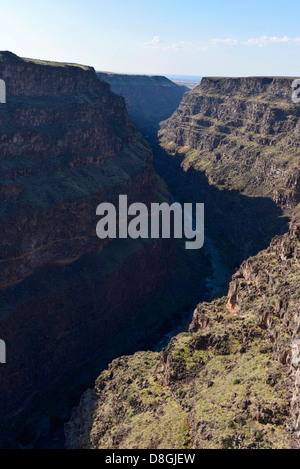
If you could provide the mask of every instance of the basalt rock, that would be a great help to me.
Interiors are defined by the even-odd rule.
[[[289,232],[283,236],[274,238],[269,248],[255,257],[244,262],[233,277],[229,290],[227,307],[230,313],[242,317],[249,308],[249,303],[254,309],[257,323],[265,332],[269,339],[276,360],[286,366],[290,393],[290,419],[288,425],[293,437],[293,445],[298,448],[300,432],[299,357],[300,332],[299,311],[300,292],[299,288],[300,272],[300,206],[298,205],[295,210],[292,219]]]
[[[57,420],[57,404],[62,401],[61,408],[69,405],[63,398],[84,386],[106,362],[144,339],[137,325],[130,342],[127,330],[152,297],[162,292],[166,287],[168,267],[174,253],[174,243],[167,240],[100,240],[96,235],[96,207],[105,200],[117,204],[119,194],[127,194],[129,204],[138,201],[148,205],[157,199],[151,149],[128,118],[124,98],[112,93],[108,84],[100,80],[91,67],[45,62],[21,58],[9,52],[0,52],[0,78],[6,82],[6,104],[0,105],[0,316],[0,334],[7,346],[7,364],[1,365],[0,400],[1,441],[22,435],[20,444],[29,445],[43,429],[44,420]],[[10,423],[26,409],[32,409],[27,428],[22,419]],[[57,384],[64,379],[64,387]]]
[[[189,196],[206,203],[207,220],[206,225],[224,245],[224,251],[230,249],[232,258],[236,249],[236,259],[240,261],[268,246],[274,235],[283,233],[287,229],[286,220],[282,215],[289,217],[291,210],[300,202],[300,162],[299,157],[300,135],[300,108],[292,102],[292,78],[269,78],[251,77],[249,78],[203,78],[200,86],[185,94],[179,107],[169,119],[162,123],[159,135],[162,152],[155,155],[157,166],[161,168],[166,180],[174,178],[174,185],[179,188],[179,196],[188,192]]]
[[[101,72],[96,73],[100,79],[109,83],[111,86],[112,91],[124,97],[125,99],[129,115],[131,119],[137,127],[144,135],[152,138],[156,136],[156,133],[159,128],[159,123],[172,115],[180,103],[184,93],[190,90],[185,86],[180,86],[163,76],[129,75],[125,75]]]
[[[299,448],[299,342],[300,271],[299,266],[299,205],[295,210],[288,234],[275,237],[268,249],[245,261],[233,276],[227,297],[217,299],[210,303],[202,303],[197,306],[189,331],[175,336],[161,353],[143,352],[113,361],[97,380],[94,390],[90,390],[84,395],[80,404],[73,412],[71,420],[65,427],[67,448],[96,448],[127,449],[131,448],[222,449],[268,449]]]

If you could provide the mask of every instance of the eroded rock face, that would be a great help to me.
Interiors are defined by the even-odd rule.
[[[7,104],[1,106],[0,112],[1,134],[1,156],[0,175],[2,200],[1,207],[1,272],[0,287],[5,287],[21,280],[39,266],[49,262],[72,260],[99,244],[95,237],[95,203],[104,201],[113,187],[126,190],[132,184],[132,193],[147,202],[154,198],[154,188],[151,151],[137,134],[127,115],[124,100],[110,93],[108,85],[98,80],[92,68],[31,62],[8,53],[2,53],[0,72],[7,85]]]
[[[159,128],[159,123],[172,115],[179,105],[185,92],[189,91],[188,87],[178,85],[163,76],[126,75],[98,72],[97,75],[102,80],[110,83],[112,91],[124,97],[125,99],[129,115],[131,119],[137,127],[145,136],[152,137],[156,137],[156,133]]]
[[[96,237],[96,207],[103,201],[118,203],[118,194],[128,194],[128,204],[138,201],[148,205],[156,199],[151,148],[142,138],[128,118],[124,99],[112,93],[108,84],[101,81],[90,67],[43,62],[20,58],[8,52],[1,52],[0,57],[0,77],[5,80],[7,89],[7,104],[0,104],[1,137],[0,142],[0,335],[7,345],[7,364],[1,367],[0,394],[0,415],[2,419],[27,406],[28,400],[41,391],[47,391],[54,381],[76,375],[74,389],[93,376],[95,363],[108,360],[122,343],[122,333],[150,298],[164,289],[167,278],[166,272],[175,246],[167,241],[140,242],[101,240]],[[92,359],[96,360],[85,373],[75,371]],[[55,406],[55,398],[46,412],[49,420]],[[18,437],[20,421],[13,430],[13,436]],[[1,433],[4,439],[9,434],[7,425]],[[24,438],[29,444],[31,436]],[[37,421],[33,426],[38,429]]]
[[[157,153],[156,158],[162,157],[167,179],[175,181],[186,196],[192,194],[196,200],[206,203],[206,214],[219,240],[224,236],[241,247],[241,258],[268,243],[269,247],[244,261],[232,277],[227,296],[197,306],[188,332],[177,335],[158,356],[145,352],[113,361],[96,381],[92,418],[89,409],[84,419],[85,396],[65,428],[67,446],[71,448],[251,448],[299,448],[299,309],[300,301],[298,180],[299,109],[291,103],[291,79],[253,78],[247,79],[204,79],[199,87],[185,95],[179,108],[162,126],[160,143],[165,153]],[[293,216],[287,233],[270,238],[280,231],[275,219],[283,213]],[[181,167],[183,176],[178,176]]]
[[[153,448],[200,449],[237,448],[241,449],[278,448],[299,448],[299,332],[300,280],[299,259],[299,205],[294,213],[289,232],[274,239],[268,249],[245,261],[233,277],[227,297],[198,305],[188,332],[177,335],[161,353],[143,352],[127,357],[122,357],[112,362],[96,381],[95,390],[86,392],[65,428],[67,448]]]
[[[299,369],[300,320],[299,311],[300,293],[299,289],[300,273],[300,229],[299,205],[295,210],[290,226],[289,232],[282,237],[275,237],[269,248],[257,256],[244,262],[233,278],[229,288],[227,308],[230,313],[242,317],[248,309],[251,304],[255,307],[256,323],[265,330],[270,340],[274,354],[277,360],[288,367],[289,373],[289,384],[292,397],[290,401],[290,427],[295,440],[294,444],[299,448],[299,420],[300,416]]]
[[[183,194],[188,191],[190,196],[206,204],[207,223],[221,243],[224,237],[236,246],[236,258],[240,261],[267,247],[274,236],[287,230],[287,226],[280,215],[284,214],[289,216],[290,212],[300,201],[300,168],[299,164],[300,128],[300,108],[292,102],[292,79],[284,78],[204,78],[199,86],[185,95],[179,107],[169,119],[162,123],[159,134],[161,147],[164,151],[156,156],[156,164],[161,167],[166,180],[173,178]]]
[[[184,165],[187,170],[190,166],[200,171],[204,171],[210,183],[220,188],[237,190],[247,196],[271,197],[278,205],[294,207],[299,201],[299,180],[300,170],[299,165],[300,125],[299,120],[300,114],[299,107],[292,102],[292,79],[268,78],[212,79],[204,78],[200,86],[185,95],[180,106],[171,118],[162,124],[160,133],[163,146],[172,151],[180,151],[184,156]]]
[[[74,93],[82,93],[86,96],[87,94],[99,91],[101,85],[103,90],[108,87],[105,84],[99,85],[95,79],[95,74],[93,68],[88,66],[73,64],[66,64],[23,58],[20,57],[8,51],[0,51],[1,65],[1,78],[5,80],[8,100],[15,98],[55,96],[59,97],[64,96],[70,96],[74,97]]]

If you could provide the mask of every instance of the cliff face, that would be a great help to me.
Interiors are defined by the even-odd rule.
[[[286,228],[280,214],[289,215],[289,211],[300,201],[300,176],[299,157],[300,133],[299,106],[292,103],[292,79],[284,78],[263,78],[204,78],[199,86],[184,96],[181,104],[171,118],[161,124],[160,137],[160,144],[165,153],[157,156],[157,165],[165,164],[163,169],[166,179],[172,177],[170,168],[175,167],[177,182],[180,186],[179,173],[181,167],[182,191],[191,186],[191,193],[199,200],[206,203],[207,211],[207,226],[211,225],[219,239],[225,237],[239,248],[240,252],[237,257],[240,260],[267,246],[274,235],[283,232]]]
[[[142,133],[151,137],[155,137],[160,122],[170,117],[177,108],[185,92],[189,91],[188,87],[178,85],[163,76],[126,75],[98,72],[97,75],[102,80],[110,83],[112,91],[124,97],[130,118]]]
[[[148,204],[157,199],[151,150],[129,120],[123,98],[111,93],[108,84],[100,81],[91,67],[43,62],[20,58],[8,52],[1,52],[0,57],[0,77],[6,81],[7,104],[0,104],[0,198],[0,325],[1,337],[7,344],[7,364],[0,368],[0,418],[7,418],[28,406],[32,396],[37,404],[40,391],[46,392],[62,378],[71,377],[65,384],[75,390],[83,381],[87,383],[99,367],[126,348],[134,347],[135,340],[143,341],[143,335],[134,338],[129,347],[124,345],[124,331],[139,314],[146,302],[165,288],[167,280],[167,271],[174,248],[172,242],[158,240],[154,242],[102,241],[96,237],[96,206],[104,201],[118,203],[118,194],[127,194],[129,203],[136,201]],[[57,400],[52,394],[53,403],[44,410],[44,416],[50,419]],[[13,430],[16,437],[22,429],[18,421],[18,428]],[[1,434],[4,438],[9,434],[7,425]],[[83,371],[82,365],[90,362],[90,369]],[[39,416],[36,412],[34,427],[38,427]],[[31,428],[25,440],[30,441]]]
[[[275,238],[268,249],[245,261],[233,277],[227,297],[221,298],[209,303],[201,303],[196,308],[189,332],[177,335],[161,353],[141,352],[130,357],[122,357],[112,362],[108,369],[99,376],[94,389],[86,392],[65,428],[67,446],[71,448],[191,448],[195,449],[242,448],[299,448],[299,307],[300,303],[299,280],[300,231],[298,206],[287,234]]]
[[[268,78],[212,79],[204,78],[200,86],[185,96],[179,108],[169,120],[162,124],[161,141],[166,147],[184,154],[184,164],[187,169],[190,165],[200,171],[204,171],[209,183],[221,188],[237,190],[247,196],[271,197],[278,205],[294,207],[300,200],[299,182],[300,178],[299,154],[300,136],[299,107],[292,103],[292,79]]]

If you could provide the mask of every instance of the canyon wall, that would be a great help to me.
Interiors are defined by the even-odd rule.
[[[189,91],[188,87],[178,85],[163,76],[129,75],[116,74],[112,73],[98,72],[97,75],[102,80],[110,83],[112,91],[124,97],[130,118],[142,134],[154,139],[159,128],[159,123],[172,115],[180,103],[184,93]]]
[[[161,124],[161,129],[159,133],[160,145],[155,153],[155,163],[168,182],[173,178],[175,187],[182,188],[181,192],[189,191],[189,195],[206,204],[206,227],[211,229],[224,247],[229,249],[228,242],[235,245],[230,247],[232,256],[236,255],[237,262],[268,246],[274,234],[283,233],[287,228],[287,217],[300,200],[300,177],[299,154],[300,137],[299,128],[299,107],[292,102],[292,78],[269,78],[251,77],[249,78],[203,78],[200,86],[184,95],[182,102],[172,117]]]
[[[148,205],[157,199],[151,149],[129,120],[124,99],[112,93],[108,84],[98,79],[93,68],[68,64],[60,64],[20,58],[9,52],[0,52],[0,77],[6,81],[7,103],[0,105],[0,320],[0,336],[7,344],[7,363],[0,368],[0,412],[1,440],[23,437],[22,444],[29,444],[43,428],[43,420],[57,419],[56,415],[66,410],[69,404],[63,401],[64,409],[57,410],[61,396],[74,395],[80,387],[86,388],[91,379],[95,379],[97,370],[118,354],[134,350],[136,343],[143,343],[143,328],[136,325],[130,341],[130,327],[149,301],[166,289],[168,268],[174,254],[174,242],[166,240],[100,240],[96,235],[96,208],[101,202],[108,201],[117,204],[119,194],[128,194],[128,204],[137,201]],[[27,410],[27,419],[20,416]]]

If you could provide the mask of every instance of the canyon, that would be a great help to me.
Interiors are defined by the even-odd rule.
[[[177,334],[161,352],[140,352],[132,356],[123,356],[112,362],[106,371],[101,373],[94,388],[85,393],[66,427],[66,443],[68,448],[89,448],[105,449],[109,448],[228,449],[299,448],[299,308],[299,209],[287,234],[275,238],[268,249],[245,261],[234,275],[230,285],[228,295],[207,303],[200,303],[195,310],[189,331]]]
[[[6,102],[0,105],[1,140],[0,183],[0,332],[6,346],[6,362],[0,368],[0,447],[38,447],[43,437],[61,426],[85,389],[92,384],[99,373],[114,357],[147,347],[185,308],[189,310],[200,290],[205,297],[205,278],[198,278],[197,269],[207,264],[201,253],[187,268],[195,280],[187,281],[177,269],[188,260],[174,239],[136,240],[100,240],[96,234],[96,207],[105,202],[116,204],[120,194],[127,194],[129,204],[140,202],[149,207],[152,202],[171,200],[164,182],[154,173],[152,149],[129,119],[124,98],[111,92],[109,85],[98,78],[92,67],[22,58],[8,51],[0,53],[0,75],[6,85]],[[183,299],[183,289],[190,292],[191,298]],[[197,259],[199,267],[194,268]]]
[[[6,362],[0,366],[0,447],[35,448],[55,447],[101,449],[300,448],[299,356],[300,162],[300,109],[291,99],[292,79],[265,77],[233,78],[203,78],[200,85],[190,91],[164,77],[127,75],[98,72],[88,66],[21,58],[10,52],[0,52],[0,76],[6,83],[6,103],[0,103],[0,145],[0,335],[5,344]],[[96,232],[98,204],[118,205],[120,195],[127,194],[128,204],[141,203],[150,209],[152,203],[205,203],[205,240],[203,249],[187,251],[181,239],[99,239]]]
[[[162,350],[146,351],[117,358],[100,374],[94,386],[84,393],[69,422],[65,426],[66,448],[115,449],[137,448],[163,449],[252,449],[299,448],[299,273],[299,201],[299,123],[300,111],[291,98],[292,78],[250,77],[246,78],[203,78],[200,86],[185,94],[178,108],[170,118],[160,124],[159,141],[153,141],[154,163],[157,171],[166,180],[174,198],[182,202],[188,199],[205,203],[206,223],[205,228],[219,249],[222,260],[234,271],[226,293],[220,293],[209,302],[200,302],[194,311],[190,328],[174,336]]]
[[[124,97],[130,118],[140,132],[148,139],[155,140],[160,122],[170,117],[179,105],[184,94],[190,89],[183,85],[179,86],[164,76],[126,75],[104,72],[97,72],[97,76],[102,80],[109,83],[113,92]]]

